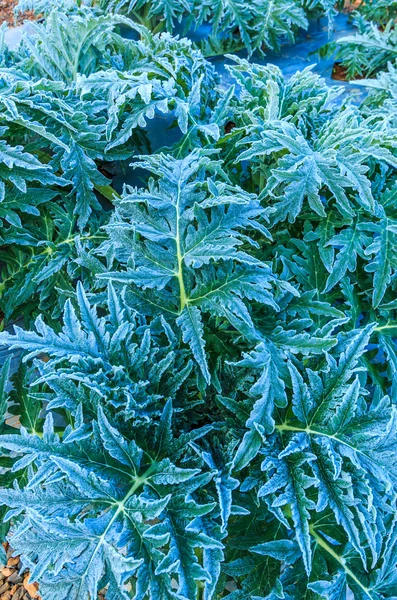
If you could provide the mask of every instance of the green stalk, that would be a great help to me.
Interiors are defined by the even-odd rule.
[[[176,213],[176,231],[175,238],[177,261],[177,270],[175,274],[178,280],[179,285],[180,299],[180,307],[179,311],[181,314],[188,301],[185,286],[183,274],[183,256],[181,247],[180,230],[180,200],[181,192],[179,184],[178,186],[178,192],[177,199],[175,207]]]
[[[309,531],[312,536],[316,542],[316,544],[324,550],[338,562],[343,568],[347,576],[351,578],[356,584],[366,595],[370,600],[375,600],[375,596],[370,595],[371,590],[364,585],[347,565],[346,559],[342,556],[338,555],[335,551],[315,530],[314,525],[309,525]]]

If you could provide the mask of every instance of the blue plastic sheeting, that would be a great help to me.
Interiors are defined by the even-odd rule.
[[[289,42],[282,45],[280,54],[269,50],[264,57],[255,53],[249,60],[260,64],[270,63],[278,66],[287,78],[291,77],[294,73],[303,69],[309,65],[315,64],[315,71],[323,77],[329,85],[341,85],[359,101],[364,97],[365,93],[364,89],[345,82],[333,80],[331,76],[334,62],[333,58],[325,60],[320,60],[316,52],[327,43],[356,31],[349,16],[345,14],[337,14],[330,27],[326,17],[309,21],[308,31],[300,30],[297,35],[294,43]],[[226,89],[234,82],[224,66],[232,62],[223,56],[217,56],[208,59],[215,67],[221,78],[221,85]],[[182,37],[187,37],[197,43],[207,38],[211,33],[211,25],[202,25],[196,29],[183,35],[183,23],[176,26],[174,33]],[[138,37],[136,32],[127,27],[121,27],[121,34],[127,38],[134,39]],[[236,52],[236,56],[247,58],[247,51]]]
[[[365,97],[365,91],[364,87],[355,86],[347,82],[335,81],[331,77],[334,62],[333,58],[320,61],[316,51],[330,41],[354,32],[354,27],[346,15],[340,14],[335,17],[332,32],[329,31],[327,18],[323,18],[310,22],[308,31],[299,32],[294,44],[287,43],[282,46],[281,53],[269,52],[263,57],[254,54],[249,61],[261,64],[271,63],[278,66],[287,78],[310,65],[315,65],[314,71],[320,74],[326,80],[329,85],[345,87],[346,93],[339,96],[339,101],[349,93],[357,104]],[[178,141],[181,137],[181,133],[178,127],[169,128],[174,120],[174,115],[157,113],[153,119],[147,121],[146,131],[150,142],[152,153],[165,146],[169,147]],[[113,181],[116,190],[121,193],[124,184],[141,186],[144,173],[139,169],[133,169],[127,162],[116,176]],[[226,89],[235,82],[224,66],[233,62],[221,56],[208,59],[215,67],[221,78],[221,86]],[[210,34],[211,28],[207,25],[203,25],[193,32],[189,33],[188,37],[196,42],[206,38]],[[247,57],[246,51],[235,53],[241,57]]]
[[[328,21],[325,17],[310,22],[308,30],[299,32],[294,43],[287,43],[282,46],[280,55],[273,52],[268,52],[265,57],[260,57],[254,54],[249,61],[261,64],[271,63],[278,66],[287,78],[300,71],[309,65],[315,65],[314,71],[321,75],[329,85],[336,85],[345,87],[347,93],[354,95],[354,99],[358,102],[364,98],[365,94],[364,88],[340,81],[336,81],[331,78],[334,59],[320,60],[317,53],[319,49],[329,42],[355,32],[354,28],[347,15],[339,14],[334,19],[332,31],[329,32]],[[233,81],[225,67],[230,61],[221,56],[210,59],[222,79],[222,84],[226,89]],[[194,34],[188,35],[191,39],[197,41],[209,33],[208,29],[200,28]],[[241,57],[247,57],[247,52],[238,52],[237,55]]]

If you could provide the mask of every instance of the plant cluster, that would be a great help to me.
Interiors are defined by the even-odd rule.
[[[352,3],[355,10],[352,14],[357,30],[356,34],[341,37],[335,42],[330,43],[321,48],[319,54],[323,57],[334,56],[336,60],[343,68],[348,80],[365,77],[372,77],[387,68],[388,63],[395,64],[397,57],[397,32],[396,28],[397,8],[397,2],[388,0],[373,0],[368,2]]]
[[[103,588],[108,600],[334,600],[352,596],[358,600],[393,600],[397,585],[397,355],[395,341],[397,334],[397,131],[394,69],[378,78],[362,107],[352,105],[308,68],[286,81],[277,67],[258,65],[234,56],[228,68],[238,88],[222,89],[213,68],[188,41],[153,33],[119,13],[109,16],[87,6],[64,12],[52,11],[14,53],[1,44],[1,180],[2,308],[7,320],[23,313],[25,326],[0,333],[1,346],[24,353],[19,369],[13,375],[9,358],[0,372],[1,530],[40,586],[42,600],[94,600]],[[117,175],[132,164],[136,179],[117,189]],[[155,147],[154,129],[168,136],[167,147]],[[134,34],[123,38],[121,27]]]
[[[47,14],[54,8],[60,8],[64,11],[74,13],[85,5],[99,12],[104,11],[108,14],[124,14],[157,34],[162,31],[192,33],[202,25],[209,25],[210,29],[202,43],[201,48],[206,57],[244,49],[251,55],[255,51],[264,54],[268,49],[279,51],[281,40],[286,39],[293,41],[299,29],[307,29],[309,24],[308,19],[326,15],[331,25],[335,12],[333,0],[257,0],[249,3],[243,0],[79,0],[43,0],[20,0],[16,10],[20,12],[32,10],[38,14]]]
[[[388,63],[395,63],[397,56],[397,33],[396,24],[394,19],[390,20],[384,28],[380,29],[378,24],[372,21],[368,21],[362,18],[357,18],[355,22],[358,30],[357,33],[340,38],[335,42],[331,42],[320,49],[320,56],[325,57],[334,55],[336,60],[344,69],[348,80],[359,78],[366,76],[370,77],[387,68]]]
[[[373,21],[382,26],[386,25],[389,21],[397,16],[397,2],[394,0],[369,0],[363,1],[347,0],[344,7],[353,11],[356,15],[360,15],[369,21]]]
[[[0,74],[1,163],[0,172],[0,231],[2,271],[1,292],[3,312],[7,320],[23,313],[33,316],[39,310],[57,319],[65,299],[73,290],[72,281],[77,278],[90,279],[90,270],[84,270],[74,259],[89,252],[96,240],[101,238],[100,226],[104,224],[117,192],[109,185],[113,174],[137,151],[151,152],[151,141],[145,129],[147,121],[157,114],[165,116],[156,122],[163,131],[174,124],[185,134],[189,131],[192,143],[202,137],[204,143],[220,134],[212,112],[218,101],[217,78],[213,70],[187,40],[177,41],[167,35],[159,37],[122,16],[98,16],[87,10],[74,15],[52,12],[44,25],[34,25],[36,36],[27,38],[15,52],[8,51],[3,38]],[[115,30],[121,24],[137,35],[136,41],[123,38]]]

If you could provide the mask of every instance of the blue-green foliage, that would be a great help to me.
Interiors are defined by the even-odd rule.
[[[269,239],[270,235],[264,224],[267,213],[260,205],[256,197],[245,192],[239,187],[230,185],[219,161],[214,160],[212,151],[191,152],[185,159],[176,160],[170,155],[157,154],[146,158],[139,164],[159,177],[159,182],[150,179],[148,190],[128,190],[116,204],[116,210],[107,228],[109,239],[99,251],[106,254],[111,251],[117,262],[128,268],[99,274],[99,278],[129,285],[127,293],[128,302],[144,315],[163,314],[176,321],[176,325],[182,329],[184,341],[189,344],[207,383],[211,380],[205,353],[204,327],[202,313],[227,321],[242,335],[255,338],[258,334],[246,301],[250,300],[278,309],[274,296],[277,283],[268,265],[255,257],[254,250],[260,247],[253,234]],[[249,253],[241,249],[244,243],[253,246]]]
[[[167,399],[176,397],[178,392],[189,395],[189,385],[194,387],[195,382],[193,365],[187,350],[179,347],[174,332],[161,316],[148,326],[143,317],[130,309],[109,284],[107,303],[109,315],[105,317],[98,317],[96,308],[90,306],[83,288],[78,284],[79,314],[77,314],[70,300],[65,301],[64,326],[58,335],[38,317],[35,324],[36,332],[16,328],[19,338],[18,347],[29,349],[28,358],[45,354],[51,358],[44,364],[38,361],[39,381],[45,381],[56,394],[49,401],[48,410],[63,407],[76,416],[83,398],[85,410],[94,415],[102,401],[106,400],[114,415],[145,428],[154,419],[159,417]],[[9,341],[14,342],[11,335]]]
[[[18,455],[12,469],[15,474],[26,473],[28,485],[1,490],[0,499],[11,509],[6,518],[14,521],[12,543],[40,582],[44,598],[88,598],[107,585],[109,597],[195,598],[197,586],[203,584],[208,598],[218,597],[215,592],[226,573],[238,579],[243,587],[237,598],[272,594],[284,588],[287,593],[297,561],[303,561],[297,590],[331,585],[331,579],[357,588],[358,599],[365,588],[379,589],[378,598],[389,598],[391,548],[390,533],[395,507],[397,422],[396,411],[389,398],[376,396],[368,403],[362,358],[376,327],[374,323],[338,337],[336,346],[309,369],[289,360],[289,378],[283,383],[270,369],[263,343],[242,361],[216,368],[219,389],[226,395],[206,394],[205,402],[194,401],[195,370],[181,339],[162,318],[151,330],[119,300],[110,283],[107,316],[99,317],[79,287],[79,314],[67,303],[63,328],[58,336],[39,319],[36,333],[16,329],[15,336],[2,334],[1,342],[30,351],[26,358],[48,355],[48,362],[37,361],[32,386],[37,389],[46,381],[47,414],[42,437],[24,427],[19,435],[4,433],[0,438],[2,448]],[[65,411],[72,416],[60,439],[54,431],[52,414],[65,415]],[[268,578],[263,582],[264,561],[271,564]],[[127,579],[133,584],[132,597],[123,588]],[[325,565],[335,555],[337,568]],[[160,350],[167,350],[166,359],[160,359]]]
[[[166,126],[176,122],[184,134],[191,133],[191,144],[219,138],[219,126],[210,113],[217,105],[219,94],[216,90],[217,79],[213,70],[187,40],[178,42],[168,35],[157,36],[123,16],[99,16],[89,10],[82,10],[69,16],[55,11],[48,16],[45,24],[34,25],[34,35],[25,38],[14,52],[4,54],[0,75],[1,154],[0,173],[0,242],[8,251],[1,251],[2,271],[2,309],[8,319],[26,308],[26,314],[38,314],[33,305],[57,319],[64,300],[72,291],[72,281],[78,277],[90,280],[89,271],[81,270],[72,260],[76,258],[76,243],[88,254],[101,236],[100,227],[109,217],[110,203],[118,193],[110,185],[111,177],[134,152],[150,149],[150,141],[145,130],[148,121],[154,119],[165,128],[160,116],[168,115]],[[121,25],[140,38],[135,41],[122,38],[117,30]],[[54,297],[54,288],[63,291]]]
[[[396,59],[397,34],[395,27],[397,12],[397,2],[393,0],[375,0],[355,2],[350,0],[353,11],[353,23],[357,29],[356,34],[340,37],[337,41],[326,44],[320,51],[320,56],[333,56],[342,68],[348,80],[365,76],[374,77],[375,74],[386,70],[389,62],[394,64]]]
[[[153,33],[116,12],[104,17],[98,7],[73,7],[66,1],[65,13],[51,12],[42,26],[14,52],[1,50],[0,93],[1,134],[0,239],[2,250],[1,309],[7,317],[24,312],[25,324],[0,332],[0,344],[17,355],[0,370],[0,478],[1,537],[6,536],[39,586],[43,600],[94,600],[101,589],[108,600],[345,600],[394,600],[397,588],[397,352],[397,257],[397,129],[394,67],[368,84],[375,88],[360,108],[344,101],[309,68],[285,81],[279,69],[235,58],[229,68],[238,89],[221,90],[213,69],[188,41]],[[164,122],[179,129],[167,146],[151,154],[149,125],[164,129]],[[137,184],[115,189],[121,166],[133,166]],[[217,28],[232,28],[231,3],[221,3]],[[186,7],[167,3],[169,19],[178,19]],[[140,38],[132,42],[120,36],[121,25]],[[164,12],[154,2],[148,20]],[[136,18],[144,4],[130,3]],[[316,9],[317,2],[304,2],[305,9]]]
[[[203,24],[211,26],[211,33],[201,46],[205,55],[223,54],[227,51],[235,51],[244,48],[251,54],[255,51],[265,54],[267,50],[279,51],[282,42],[286,40],[293,41],[299,28],[308,29],[309,19],[326,15],[331,26],[335,12],[333,0],[257,0],[251,4],[243,0],[169,0],[71,0],[20,0],[16,8],[17,13],[28,10],[47,15],[54,8],[73,14],[79,11],[81,7],[88,6],[99,13],[103,11],[109,14],[124,14],[153,31],[167,31],[171,33],[179,26],[185,33],[192,33]]]

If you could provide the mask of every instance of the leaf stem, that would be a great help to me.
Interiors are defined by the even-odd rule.
[[[97,553],[104,542],[109,531],[117,519],[121,512],[123,512],[125,505],[129,499],[136,491],[140,487],[145,484],[148,477],[152,474],[158,464],[154,461],[150,466],[145,472],[142,476],[136,478],[133,485],[123,499],[118,503],[118,507],[100,537],[97,545],[92,555],[85,571],[84,575],[88,574],[91,565]]]
[[[347,441],[340,437],[336,434],[327,434],[326,432],[312,429],[310,426],[302,427],[291,426],[286,423],[281,424],[277,425],[276,424],[275,429],[281,432],[283,431],[298,432],[303,432],[309,435],[316,435],[326,437],[329,439],[332,439],[341,444],[349,448],[358,454],[363,456],[367,460],[374,463],[379,466],[377,462],[371,455],[367,454],[358,448],[354,446]],[[385,465],[381,466],[386,469]]]
[[[386,329],[397,329],[397,324],[395,323],[390,323],[390,320],[387,324],[375,327],[373,331],[382,331]]]
[[[180,183],[178,183],[178,188],[177,199],[175,208],[176,212],[176,230],[175,237],[177,260],[177,267],[176,276],[178,280],[179,285],[180,297],[180,312],[181,314],[186,305],[188,301],[184,282],[183,273],[183,256],[181,247],[180,226],[180,206],[181,192]]]
[[[38,259],[44,256],[49,253],[49,246],[47,246],[44,251],[37,254],[33,254],[32,256],[26,263],[17,265],[19,268],[15,271],[8,277],[1,279],[0,284],[0,298],[7,282],[11,280],[15,277],[17,273],[27,268]],[[57,250],[60,245],[66,244],[70,245],[76,242],[77,234],[76,236],[63,240],[56,245],[56,249],[51,251],[51,255]],[[83,236],[79,237],[80,240],[97,239],[106,239],[106,236],[102,235],[91,235],[87,236]]]
[[[318,545],[337,561],[343,568],[347,576],[351,578],[360,589],[367,595],[370,600],[375,600],[375,597],[370,594],[370,589],[364,586],[364,585],[356,576],[347,565],[347,562],[345,558],[336,553],[334,549],[316,532],[314,526],[311,524],[309,527],[309,531],[312,536]]]

